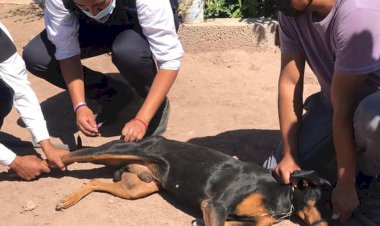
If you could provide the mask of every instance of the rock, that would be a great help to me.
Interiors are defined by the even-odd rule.
[[[27,200],[23,205],[22,207],[23,211],[22,209],[21,213],[26,212],[32,211],[33,210],[37,208],[39,206],[36,203],[30,200]]]

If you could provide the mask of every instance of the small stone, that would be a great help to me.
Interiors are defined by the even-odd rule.
[[[23,206],[22,205],[23,211],[21,212],[30,211],[31,211],[38,207],[38,205],[32,201],[30,200],[29,200],[25,202]]]

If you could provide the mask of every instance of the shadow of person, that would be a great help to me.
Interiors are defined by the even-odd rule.
[[[41,103],[41,108],[45,118],[47,125],[48,130],[51,137],[58,137],[64,144],[68,145],[69,149],[75,149],[76,143],[74,135],[77,131],[74,115],[72,110],[72,106],[69,95],[67,91],[64,91],[50,97]],[[18,125],[24,126],[20,117],[17,121]]]
[[[40,104],[45,118],[50,136],[59,138],[63,143],[68,146],[70,150],[74,150],[77,148],[76,140],[74,134],[78,132],[76,124],[76,120],[71,101],[68,91],[63,91],[48,98]],[[133,91],[128,93],[133,93],[133,96],[124,96],[119,93],[124,93],[122,89],[132,89],[127,82],[119,73],[109,73],[105,75],[108,77],[110,86],[108,87],[115,91],[115,96],[110,98],[112,103],[108,106],[123,106],[117,111],[113,112],[114,109],[107,109],[107,112],[111,112],[112,115],[109,120],[104,121],[99,130],[103,137],[120,136],[122,129],[127,122],[134,118],[142,104],[143,100]],[[96,114],[103,110],[101,105],[96,100],[90,99],[86,99],[86,101],[91,110]],[[20,117],[17,122],[20,126],[25,127]]]
[[[249,129],[244,130],[239,130],[227,131],[214,136],[201,137],[197,138],[193,138],[187,141],[187,142],[215,149],[232,156],[237,156],[240,160],[245,161],[255,162],[261,165],[264,161],[272,152],[279,141],[279,136],[280,134],[278,130],[271,130]]]
[[[41,155],[34,149],[33,144],[33,143],[27,141],[23,141],[19,138],[9,134],[0,131],[0,140],[3,145],[11,150],[16,154],[20,156],[33,155],[37,156],[37,157],[41,158]]]

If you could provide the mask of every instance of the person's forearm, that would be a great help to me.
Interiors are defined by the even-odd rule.
[[[338,177],[338,183],[341,183],[349,185],[355,185],[355,171],[356,153],[354,139],[353,134],[352,115],[348,113],[334,112],[333,121],[333,136],[336,152],[337,161]]]
[[[69,92],[70,94],[73,105],[74,106],[80,102],[84,102],[85,100],[84,82],[81,62],[79,56],[75,56],[67,59],[60,60],[60,67]]]
[[[147,97],[139,111],[135,118],[137,118],[144,121],[145,123],[149,124],[149,123],[155,114],[168,93],[176,78],[179,71],[175,70],[160,69],[157,74],[153,82],[150,90]]]
[[[291,157],[295,159],[297,154],[298,146],[298,140],[300,125],[302,114],[302,86],[294,84],[285,83],[280,81],[279,88],[278,104],[281,133],[283,145],[283,152],[285,157]]]

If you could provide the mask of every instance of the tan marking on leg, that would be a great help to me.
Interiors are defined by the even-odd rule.
[[[226,221],[224,225],[225,226],[256,226],[256,223],[255,222],[251,222],[235,221]]]
[[[205,226],[223,226],[225,221],[226,215],[225,210],[222,208],[224,207],[214,205],[213,203],[211,206],[209,200],[203,200],[201,203],[201,208],[203,215]]]
[[[271,215],[268,215],[264,216],[256,217],[256,226],[270,226],[274,224],[274,219]]]
[[[297,212],[297,215],[304,221],[309,225],[321,219],[322,218],[320,213],[316,206],[316,201],[314,200],[308,200],[307,205],[301,210]],[[326,222],[322,222],[318,225],[322,226],[326,226],[329,224]]]
[[[211,212],[209,208],[207,208],[208,204],[208,198],[207,200],[203,200],[201,203],[201,209],[203,216],[204,224],[207,225],[205,226],[210,225],[211,219],[210,220],[211,214]]]
[[[253,217],[266,215],[270,215],[269,212],[264,204],[262,196],[258,193],[253,193],[241,201],[237,206],[235,210],[235,213],[239,216],[244,216]]]
[[[95,180],[85,185],[77,191],[67,196],[59,202],[56,206],[57,210],[65,209],[75,204],[87,195],[94,191],[100,191],[109,193],[121,198],[128,199],[135,199],[143,197],[158,191],[160,189],[155,182],[147,183],[140,180],[136,174],[130,173],[123,173],[121,181],[114,183],[107,183]]]

